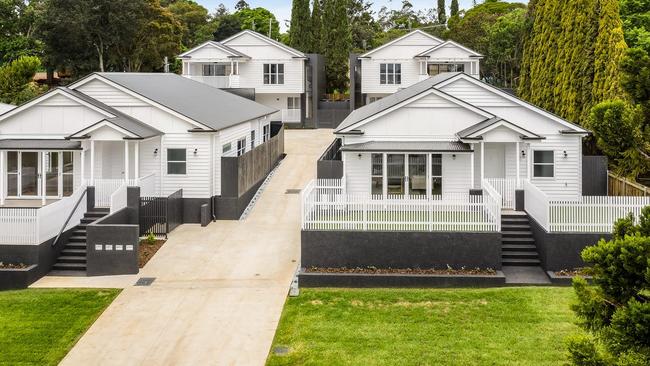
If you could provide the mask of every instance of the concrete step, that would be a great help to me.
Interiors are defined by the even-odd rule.
[[[79,226],[78,225],[74,231],[72,231],[72,236],[81,236],[86,237],[87,235],[87,231],[84,226],[84,228],[79,228]]]
[[[503,245],[502,246],[502,251],[535,251],[537,250],[536,245],[530,244],[505,244]]]
[[[67,243],[64,248],[64,250],[71,249],[75,249],[86,250],[87,248],[87,244],[84,242],[70,242],[72,243]]]
[[[502,259],[502,265],[505,266],[539,266],[541,262],[540,261],[539,259],[514,259],[507,258],[509,259]]]
[[[534,238],[530,237],[502,237],[502,244],[504,245],[517,244],[530,244],[534,246],[535,242]]]
[[[502,223],[502,231],[530,231],[530,225],[526,224],[508,224]]]
[[[102,212],[92,211],[88,211],[90,212],[86,212],[84,215],[85,218],[101,218],[107,215],[109,213],[107,212]]]
[[[81,271],[75,270],[53,270],[48,273],[48,276],[55,276],[76,277],[85,277],[87,276],[87,272],[85,270]]]
[[[532,238],[532,232],[530,231],[502,231],[502,237],[505,238],[521,237],[522,238]]]
[[[63,255],[58,257],[57,263],[73,263],[86,264],[86,256],[71,256]]]
[[[68,241],[71,243],[86,243],[87,238],[84,234],[84,236],[78,236],[74,235],[76,236],[71,236]]]
[[[58,270],[67,270],[82,271],[86,271],[86,264],[84,263],[65,263],[57,262],[53,267],[53,269]]]
[[[61,255],[66,256],[75,256],[86,257],[87,253],[86,247],[84,245],[84,249],[68,249],[66,248],[61,251]]]
[[[535,251],[505,251],[503,252],[502,253],[502,259],[538,259],[539,257],[537,252]]]
[[[97,221],[97,218],[82,218],[81,220],[81,224],[86,224],[86,225],[94,222]]]

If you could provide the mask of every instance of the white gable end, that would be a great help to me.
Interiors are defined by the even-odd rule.
[[[411,59],[416,55],[442,43],[434,38],[433,38],[418,32],[413,32],[385,47],[369,52],[368,56],[374,59]]]
[[[214,45],[210,43],[206,43],[205,45],[197,49],[192,52],[184,55],[189,56],[194,60],[213,60],[217,59],[222,60],[229,60],[229,56],[233,56]]]
[[[443,59],[448,59],[450,60],[459,59],[465,60],[475,55],[473,53],[456,45],[452,43],[447,43],[435,49],[430,52],[423,54],[423,56],[429,56],[430,60]]]
[[[296,56],[287,50],[253,35],[248,33],[243,33],[238,36],[227,41],[224,44],[254,59],[291,59]]]
[[[88,82],[83,84],[75,89],[105,104],[113,107],[120,106],[146,106],[148,104],[140,99],[133,96],[99,79],[93,79]]]
[[[497,106],[516,106],[516,104],[471,82],[461,78],[439,89],[444,92],[478,107]]]

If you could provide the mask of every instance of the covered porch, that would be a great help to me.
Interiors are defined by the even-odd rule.
[[[182,76],[219,88],[236,88],[240,87],[240,75],[239,71],[240,63],[248,60],[244,58],[233,58],[227,59],[225,58],[221,60],[183,60],[183,72]]]

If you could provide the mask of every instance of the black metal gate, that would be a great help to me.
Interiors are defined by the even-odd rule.
[[[147,235],[151,233],[158,236],[165,236],[177,227],[182,223],[183,207],[182,190],[179,190],[167,197],[140,197],[139,217],[140,225],[140,236]]]

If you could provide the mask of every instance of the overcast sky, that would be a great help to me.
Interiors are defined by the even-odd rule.
[[[276,18],[280,21],[281,31],[285,31],[284,20],[290,19],[292,0],[246,0],[251,7],[265,7],[275,14]],[[212,13],[220,3],[224,3],[228,9],[232,11],[237,0],[194,0],[204,6]],[[401,8],[402,0],[372,0],[376,13],[382,6],[386,6],[392,9],[397,9]],[[435,0],[410,0],[416,10],[434,8],[438,2]],[[465,9],[471,6],[473,0],[459,0],[461,9]],[[447,10],[452,0],[447,0]]]

